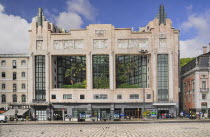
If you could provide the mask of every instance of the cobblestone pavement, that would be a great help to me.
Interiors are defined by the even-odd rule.
[[[9,125],[0,125],[0,137],[57,137],[61,136],[66,137],[137,137],[141,136],[148,137],[159,137],[157,136],[164,137],[210,137],[210,122],[206,123],[143,123],[139,123],[117,124],[63,124],[41,124]]]

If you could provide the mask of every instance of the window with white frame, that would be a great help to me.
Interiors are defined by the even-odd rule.
[[[2,84],[2,90],[5,90],[6,86],[5,84]]]
[[[21,74],[24,79],[25,76],[25,72],[22,72]]]
[[[22,89],[25,89],[26,85],[25,87],[25,84],[22,84]]]
[[[108,95],[106,94],[94,94],[93,97],[94,95],[94,99],[108,99]]]
[[[202,81],[202,89],[206,89],[206,81]]]
[[[6,66],[6,61],[4,60],[1,61],[1,66],[4,67]]]
[[[139,94],[130,94],[130,99],[139,99]]]
[[[63,94],[63,99],[72,99],[72,94]]]
[[[26,61],[24,60],[21,61],[21,66],[26,66]]]

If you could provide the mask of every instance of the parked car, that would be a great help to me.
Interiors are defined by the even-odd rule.
[[[7,116],[3,115],[0,115],[0,122],[5,122],[3,123],[7,122]]]

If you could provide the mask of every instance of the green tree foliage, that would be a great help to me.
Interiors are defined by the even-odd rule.
[[[192,58],[181,58],[180,61],[180,67],[182,67],[194,59],[196,58],[194,57]]]

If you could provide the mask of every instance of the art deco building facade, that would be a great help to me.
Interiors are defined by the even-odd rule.
[[[116,28],[110,24],[92,24],[83,29],[78,29],[67,31],[59,28],[46,20],[40,8],[35,21],[32,22],[31,30],[29,30],[30,35],[29,72],[28,80],[29,85],[28,92],[29,90],[28,98],[30,101],[30,111],[32,117],[37,116],[39,120],[44,120],[48,118],[55,119],[60,119],[62,115],[68,115],[73,119],[79,117],[87,120],[91,118],[102,119],[117,119],[118,117],[131,116],[137,118],[141,117],[143,111],[153,111],[154,113],[170,113],[176,116],[178,111],[179,73],[178,74],[179,58],[179,31],[172,28],[172,21],[166,18],[164,7],[160,6],[158,17],[149,22],[146,26],[139,29],[139,31],[134,31],[128,28]]]
[[[181,68],[181,94],[180,99],[184,101],[180,104],[181,110],[188,114],[189,114],[191,110],[191,113],[197,113],[195,114],[204,113],[205,118],[206,117],[210,117],[210,98],[209,87],[210,83],[209,79],[210,75],[209,71],[210,65],[210,52],[207,52],[207,47],[203,47],[203,54],[197,57],[187,64]]]

